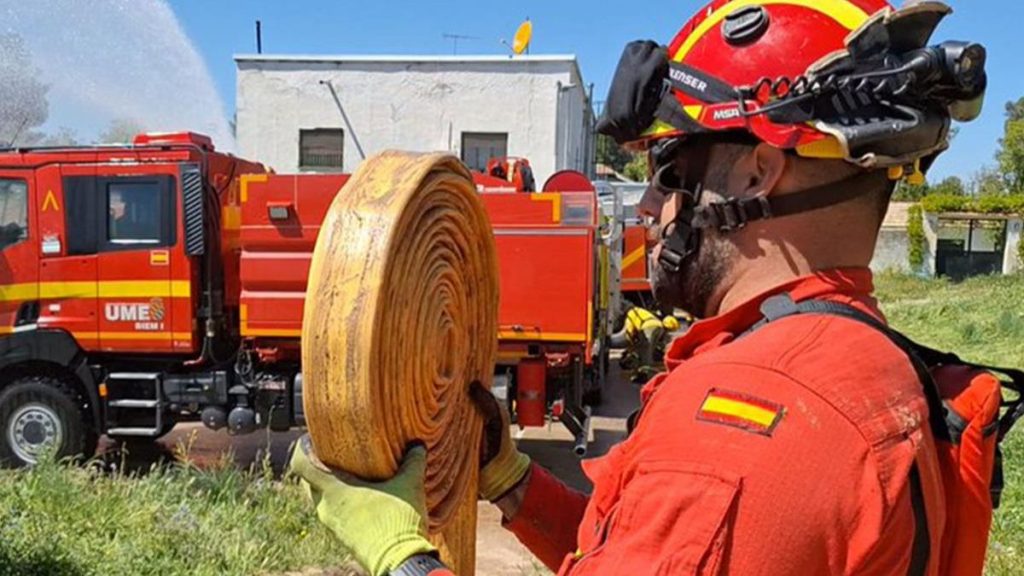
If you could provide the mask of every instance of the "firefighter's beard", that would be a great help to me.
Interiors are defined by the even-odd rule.
[[[656,261],[650,263],[653,270],[651,281],[653,295],[663,311],[671,311],[674,307],[683,310],[698,318],[706,317],[716,313],[710,309],[712,300],[728,274],[730,265],[735,256],[735,247],[716,230],[706,229],[701,232],[696,253],[685,259],[678,272],[670,272]]]

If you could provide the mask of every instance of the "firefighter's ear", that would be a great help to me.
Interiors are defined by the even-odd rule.
[[[787,167],[787,157],[784,151],[765,143],[761,143],[744,153],[736,163],[734,169],[734,174],[739,183],[736,196],[745,198],[770,195],[778,188]]]

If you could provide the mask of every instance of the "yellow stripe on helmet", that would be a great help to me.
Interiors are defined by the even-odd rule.
[[[721,22],[728,15],[737,9],[749,6],[788,5],[799,6],[815,10],[828,16],[850,31],[855,30],[867,20],[870,15],[848,0],[735,0],[724,5],[699,24],[697,28],[686,39],[680,48],[673,57],[674,61],[681,62],[703,36],[710,30]]]

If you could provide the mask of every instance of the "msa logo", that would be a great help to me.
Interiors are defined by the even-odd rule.
[[[669,72],[672,80],[676,82],[693,88],[703,93],[707,90],[707,82],[700,79],[675,68],[671,68]]]
[[[165,315],[164,301],[160,298],[153,298],[147,303],[107,303],[104,307],[105,319],[110,322],[133,322],[135,330],[163,330],[162,321]]]
[[[713,111],[713,119],[716,121],[721,121],[734,119],[740,117],[740,110],[734,107],[734,108],[721,109]]]

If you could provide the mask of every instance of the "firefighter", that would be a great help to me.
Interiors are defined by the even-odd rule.
[[[650,311],[638,306],[631,306],[625,315],[623,328],[611,336],[611,347],[624,349],[620,364],[624,369],[631,370],[631,382],[642,383],[661,370],[658,364],[662,359],[666,346],[676,332],[680,330],[681,324],[675,316],[669,315],[662,319]]]
[[[121,191],[116,190],[109,192],[109,212],[108,237],[113,240],[136,239],[145,238],[145,228],[135,219],[133,210]]]
[[[970,120],[978,115],[985,85],[983,48],[961,42],[928,47],[930,35],[949,9],[937,2],[910,3],[898,12],[882,0],[822,0],[818,2],[763,0],[715,0],[687,22],[667,48],[650,41],[629,44],[620,61],[599,129],[622,144],[646,147],[655,174],[639,210],[658,221],[661,240],[653,251],[653,289],[662,306],[683,308],[703,318],[672,343],[666,354],[666,370],[643,387],[641,411],[631,419],[630,437],[603,457],[582,462],[594,488],[590,496],[571,490],[516,449],[500,407],[484,393],[474,392],[487,421],[479,496],[498,505],[506,527],[558,574],[867,574],[878,575],[937,574],[943,538],[944,506],[925,397],[908,357],[877,330],[844,318],[806,314],[773,321],[772,296],[786,294],[794,301],[821,300],[845,304],[885,321],[874,297],[869,265],[892,190],[901,178],[916,181],[948,143],[951,119]],[[305,450],[294,452],[293,466],[319,496],[319,514],[373,574],[446,574],[422,533],[422,453],[414,449],[394,480],[370,486],[316,473]]]

